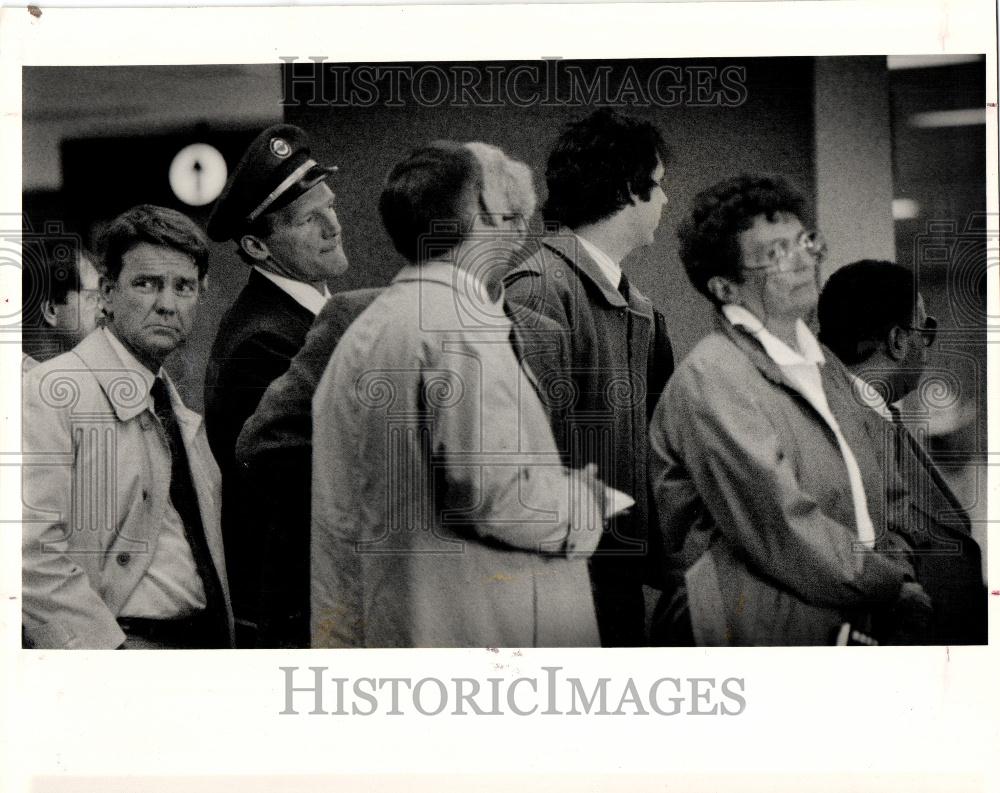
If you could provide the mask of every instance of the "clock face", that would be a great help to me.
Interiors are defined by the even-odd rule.
[[[203,206],[215,200],[223,190],[227,177],[227,168],[224,158],[218,150],[209,144],[197,143],[186,146],[177,153],[170,166],[168,176],[170,186],[177,198],[189,206]]]

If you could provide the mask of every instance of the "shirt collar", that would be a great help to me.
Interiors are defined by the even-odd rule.
[[[309,284],[267,271],[255,266],[254,269],[281,289],[300,305],[309,311],[315,316],[320,312],[331,295],[327,285],[323,285],[323,295]]]
[[[577,234],[574,235],[584,249],[594,261],[611,284],[616,290],[619,288],[622,276],[622,269],[613,259],[593,243],[581,236]]]
[[[850,372],[849,375],[854,393],[859,402],[875,411],[888,421],[893,421],[893,416],[886,401],[879,392],[872,384]]]
[[[770,332],[756,316],[748,310],[735,304],[725,304],[721,310],[727,320],[733,325],[742,326],[758,339],[770,359],[779,366],[787,366],[807,364],[820,365],[825,364],[825,358],[818,343],[804,322],[800,318],[796,323],[796,338],[800,352],[794,350]]]
[[[155,374],[139,361],[134,355],[118,338],[109,328],[105,327],[100,330],[106,337],[111,347],[125,368],[138,373],[146,384],[146,390],[148,394],[157,376],[162,377],[166,374],[162,368]]]

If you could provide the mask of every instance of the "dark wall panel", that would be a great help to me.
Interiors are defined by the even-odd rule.
[[[785,173],[811,200],[814,190],[811,59],[788,59],[701,59],[690,61],[578,61],[565,63],[579,67],[586,82],[605,80],[613,95],[628,78],[625,70],[632,68],[643,86],[658,66],[669,65],[683,70],[676,94],[661,93],[661,98],[675,99],[671,106],[627,104],[620,109],[659,124],[675,158],[667,171],[669,206],[654,245],[633,255],[624,265],[632,280],[664,311],[677,352],[684,355],[711,326],[710,306],[689,287],[677,256],[676,229],[695,192],[715,181],[744,171]],[[385,284],[402,264],[379,223],[377,208],[380,186],[389,169],[414,146],[434,139],[479,140],[498,145],[533,168],[540,197],[544,198],[545,161],[563,122],[594,110],[596,105],[564,104],[521,107],[508,101],[501,106],[421,106],[405,79],[391,95],[387,85],[379,85],[382,99],[400,99],[400,107],[377,102],[370,107],[348,107],[336,93],[334,73],[341,86],[352,82],[339,65],[325,75],[326,84],[309,85],[309,74],[316,74],[312,63],[297,67],[294,84],[286,83],[286,120],[305,128],[312,136],[318,160],[337,164],[341,170],[333,177],[351,268],[338,286],[346,288]],[[745,70],[745,90],[742,97],[709,79],[712,68],[718,75],[725,66]],[[518,62],[437,65],[450,76],[475,67],[485,74],[511,74]],[[545,97],[554,94],[544,69],[538,67],[539,85],[523,85],[522,96]],[[718,106],[728,97],[744,100],[736,106]],[[705,84],[707,93],[699,98],[694,81]],[[564,80],[554,93],[565,97],[568,89]]]

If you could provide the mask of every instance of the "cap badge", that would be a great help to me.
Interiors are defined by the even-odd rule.
[[[291,148],[287,142],[284,139],[275,137],[270,140],[270,149],[274,155],[281,159],[287,158],[291,153]]]

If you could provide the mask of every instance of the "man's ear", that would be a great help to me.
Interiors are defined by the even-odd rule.
[[[41,305],[41,312],[44,322],[51,327],[55,327],[57,320],[54,301],[50,298],[45,298]]]
[[[888,332],[884,345],[887,354],[893,361],[900,361],[905,359],[911,341],[910,334],[907,330],[895,324]]]
[[[113,318],[113,313],[114,295],[117,282],[102,274],[99,279],[99,287],[100,304],[104,314],[109,319]]]
[[[256,236],[249,234],[245,234],[240,238],[239,243],[242,250],[249,256],[258,261],[267,261],[271,256],[270,252],[265,242]]]
[[[707,287],[709,291],[716,299],[722,305],[734,303],[738,303],[737,296],[737,291],[735,287],[729,280],[719,276],[713,276],[707,283]]]

